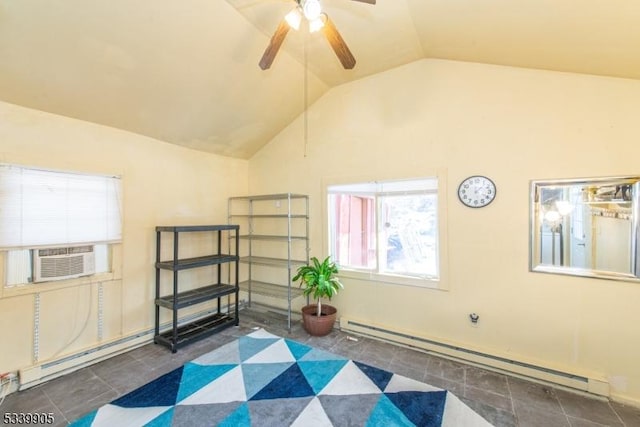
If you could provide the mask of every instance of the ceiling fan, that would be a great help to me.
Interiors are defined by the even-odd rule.
[[[333,49],[338,58],[345,69],[353,69],[355,65],[356,61],[348,47],[335,26],[326,13],[323,12],[319,0],[295,0],[297,6],[287,14],[280,23],[272,37],[259,63],[260,68],[264,70],[270,68],[287,34],[291,28],[298,30],[303,20],[306,20],[310,32],[322,31],[325,37]],[[351,0],[375,5],[377,0]]]

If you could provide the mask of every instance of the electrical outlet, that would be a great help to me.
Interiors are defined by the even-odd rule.
[[[470,313],[469,316],[469,318],[473,327],[477,327],[478,326],[479,316],[478,314],[474,313]]]

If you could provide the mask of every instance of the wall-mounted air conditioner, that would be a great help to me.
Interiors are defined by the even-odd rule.
[[[95,273],[95,259],[94,248],[92,245],[71,247],[38,249],[34,250],[34,282],[38,282],[67,279],[93,274]]]

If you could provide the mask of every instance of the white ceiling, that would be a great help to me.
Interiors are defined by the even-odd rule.
[[[261,71],[257,64],[282,16],[296,5],[292,0],[0,0],[0,100],[131,131],[172,143],[219,154],[247,159],[331,87],[424,58],[436,58],[640,79],[640,0],[379,0],[375,6],[348,0],[321,0],[324,9],[335,23],[357,60],[356,69],[344,71],[322,34],[290,31],[270,70]],[[305,98],[305,78],[308,90]]]

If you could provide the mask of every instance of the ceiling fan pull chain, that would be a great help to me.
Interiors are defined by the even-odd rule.
[[[306,33],[304,40],[304,79],[303,77],[304,91],[303,95],[304,97],[304,103],[303,126],[303,138],[304,140],[303,155],[305,159],[307,156],[308,134],[308,56],[307,47],[309,35]]]

